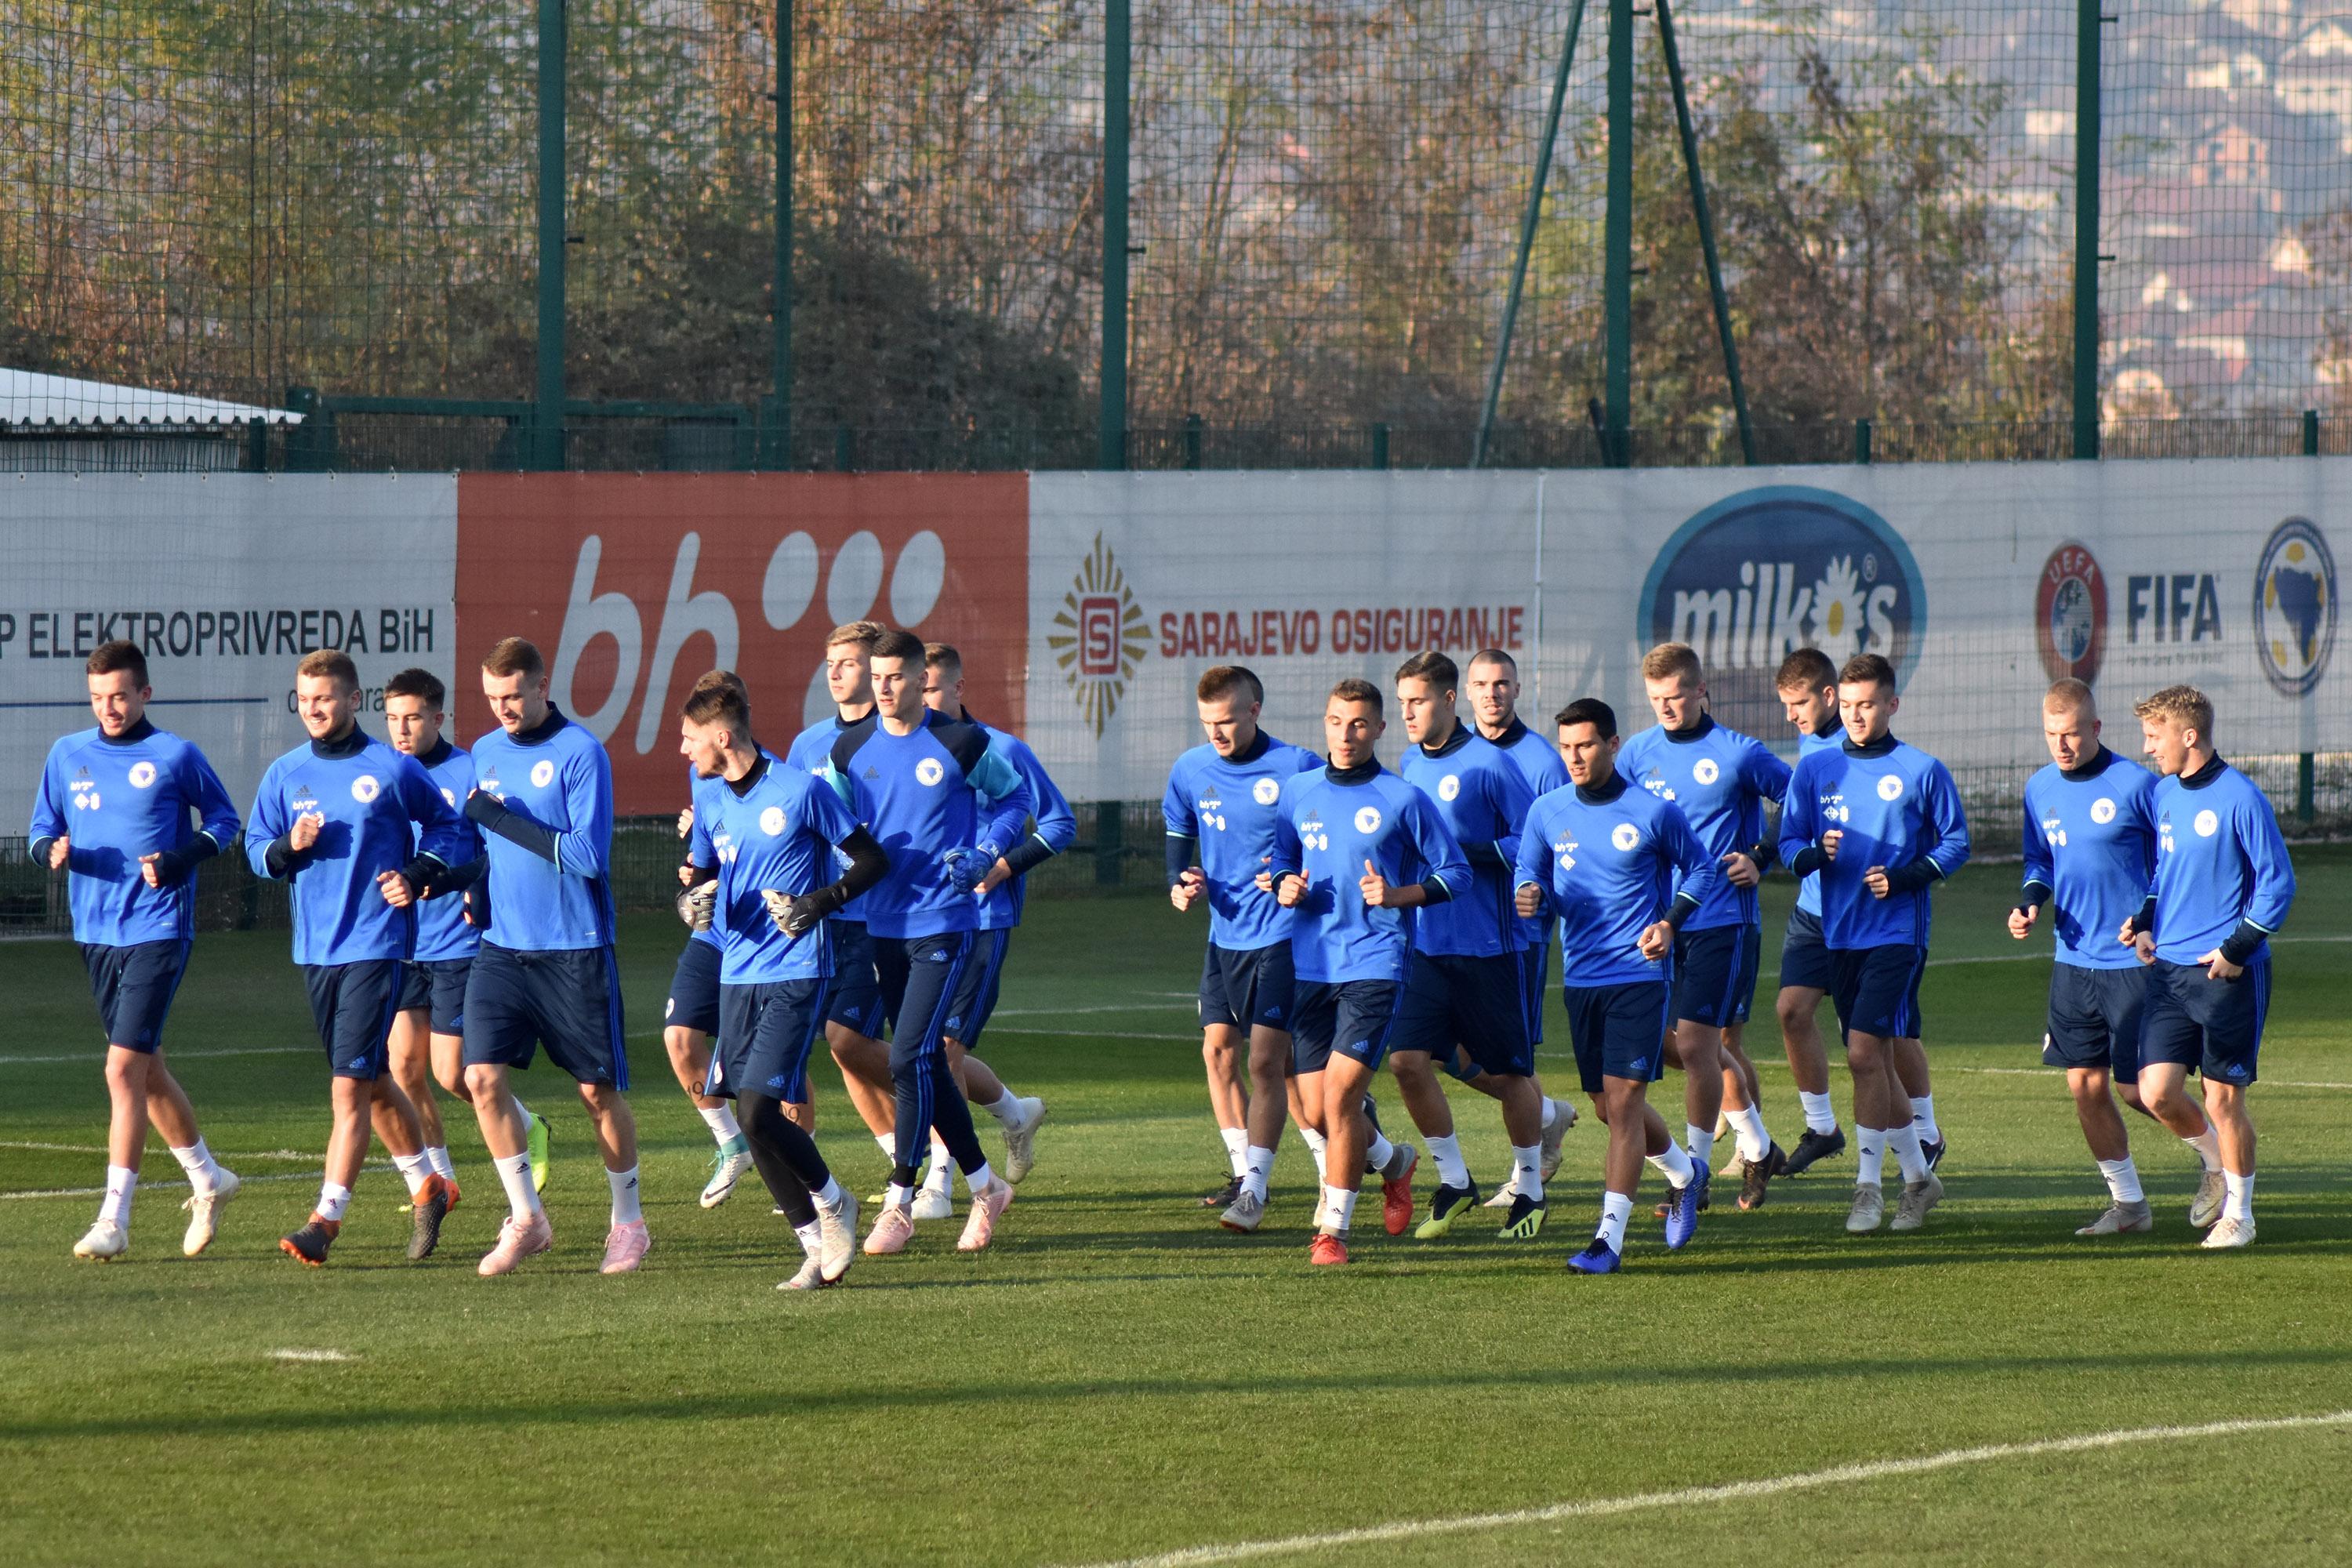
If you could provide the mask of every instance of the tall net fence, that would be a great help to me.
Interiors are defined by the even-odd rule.
[[[595,468],[1059,468],[1097,459],[1108,153],[1106,7],[1057,1],[575,0],[563,14],[565,465]],[[294,384],[323,394],[307,430],[205,452],[186,466],[525,467],[540,340],[541,7],[269,0],[169,9],[115,0],[17,0],[0,69],[0,367],[279,406]],[[1524,243],[1526,271],[1486,461],[1593,464],[1612,323],[1605,301],[1612,13],[1610,0],[1137,0],[1131,20],[1129,463],[1147,467],[1456,465],[1471,461]],[[2080,7],[2053,0],[1692,0],[1638,8],[1626,37],[1630,155],[1627,461],[1734,462],[1743,455],[1665,44],[1670,21],[1759,461],[2046,458],[2071,450]],[[2339,0],[2157,0],[2117,7],[2100,33],[2100,411],[2111,455],[2299,449],[2302,409],[2337,409],[2352,282],[2352,3]],[[793,331],[777,342],[779,37],[791,31]],[[1540,222],[1522,228],[1556,90],[1561,110]]]

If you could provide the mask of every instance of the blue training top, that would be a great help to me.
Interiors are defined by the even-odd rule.
[[[47,868],[51,845],[59,837],[68,838],[68,897],[76,939],[84,944],[119,946],[192,938],[196,864],[227,849],[238,837],[237,814],[218,776],[194,744],[153,726],[143,717],[120,738],[110,739],[95,726],[55,742],[47,758],[32,809],[28,847],[37,864]],[[147,887],[140,859],[150,853],[173,857],[162,887]]]

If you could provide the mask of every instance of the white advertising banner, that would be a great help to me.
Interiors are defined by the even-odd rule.
[[[1650,723],[1637,672],[1642,649],[1670,638],[1699,648],[1717,717],[1785,748],[1791,736],[1772,690],[1772,670],[1793,647],[1886,654],[1905,684],[1897,731],[1980,780],[2040,764],[2039,695],[2057,675],[2078,674],[2103,695],[2109,742],[2137,752],[2130,701],[2166,684],[2194,683],[2215,700],[2223,752],[2271,755],[2352,746],[2352,710],[2331,660],[2337,624],[2333,531],[2352,514],[2352,459],[2287,459],[1567,472],[1037,476],[1032,482],[1029,738],[1075,799],[1153,796],[1175,752],[1196,742],[1191,685],[1211,664],[1246,663],[1267,685],[1267,727],[1301,744],[1318,745],[1321,696],[1338,678],[1360,674],[1389,688],[1397,663],[1424,647],[1456,658],[1496,645],[1521,658],[1530,716],[1586,694],[1611,700],[1628,731]]]
[[[145,649],[154,694],[152,721],[194,742],[210,758],[243,814],[268,761],[304,739],[291,703],[295,664],[305,650],[333,647],[352,652],[376,714],[383,679],[402,667],[424,666],[448,681],[453,668],[457,484],[449,476],[26,475],[0,481],[0,799],[7,805],[0,833],[22,834],[49,745],[61,734],[90,726],[83,663],[100,641],[128,637]]]

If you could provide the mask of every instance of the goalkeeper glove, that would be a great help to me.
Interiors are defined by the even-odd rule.
[[[680,891],[675,902],[680,920],[692,930],[698,931],[709,930],[713,921],[718,884],[714,879]]]

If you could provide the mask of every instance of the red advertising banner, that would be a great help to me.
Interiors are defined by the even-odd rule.
[[[761,741],[779,752],[812,718],[833,711],[823,679],[823,639],[835,624],[870,618],[958,647],[965,662],[968,708],[992,724],[1022,729],[1028,640],[1028,481],[1025,475],[464,475],[458,482],[455,686],[449,705],[461,736],[478,736],[488,723],[477,690],[479,660],[504,636],[529,637],[549,659],[552,700],[604,742],[613,762],[618,811],[625,816],[673,812],[685,799],[676,712],[695,679],[710,668],[734,668],[748,683]]]

